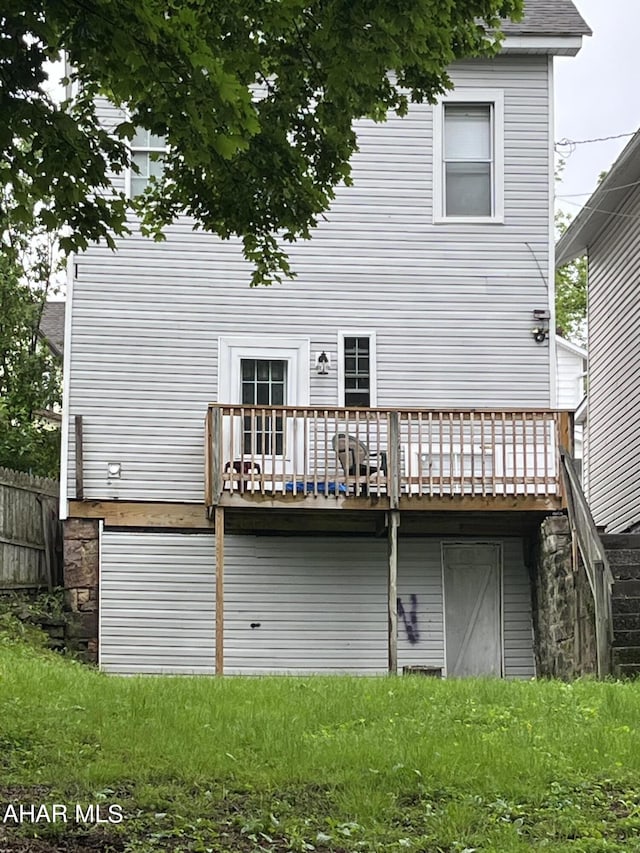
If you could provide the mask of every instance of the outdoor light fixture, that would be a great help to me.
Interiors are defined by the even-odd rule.
[[[323,351],[316,356],[316,370],[319,375],[327,375],[329,372],[330,360],[328,355]]]
[[[120,462],[108,462],[107,465],[108,478],[112,479],[121,478],[121,467],[122,467]]]
[[[547,309],[533,309],[533,317],[537,324],[532,330],[532,334],[536,343],[542,343],[547,339],[549,332],[550,311]]]

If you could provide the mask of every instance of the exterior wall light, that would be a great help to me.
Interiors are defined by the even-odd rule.
[[[330,359],[326,352],[322,351],[321,353],[316,355],[316,370],[318,375],[328,375],[329,371],[330,363]]]
[[[533,309],[533,317],[537,324],[532,330],[532,334],[536,343],[542,343],[547,339],[549,332],[550,311],[547,309]]]

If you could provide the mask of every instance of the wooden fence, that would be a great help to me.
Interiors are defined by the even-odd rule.
[[[27,474],[0,467],[0,590],[42,587],[52,588],[62,583],[58,504],[58,484],[55,480],[31,476]]]

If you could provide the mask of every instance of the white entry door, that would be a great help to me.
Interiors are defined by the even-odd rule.
[[[463,544],[443,544],[443,571],[445,614],[446,671],[448,677],[481,676],[501,676],[503,671],[502,634],[502,603],[501,550],[498,544],[475,543]]]
[[[255,407],[266,406],[264,412],[254,408],[247,415],[234,417],[232,425],[228,418],[223,425],[223,443],[225,450],[225,464],[252,460],[260,466],[260,474],[273,475],[281,478],[293,475],[297,464],[301,469],[304,438],[301,423],[297,423],[286,411],[286,406],[307,406],[309,402],[309,339],[286,339],[265,337],[258,343],[255,338],[221,338],[220,345],[218,402]],[[268,407],[284,407],[279,412]]]

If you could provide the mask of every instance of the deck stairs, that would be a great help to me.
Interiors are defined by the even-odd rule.
[[[640,534],[601,534],[601,538],[614,579],[612,590],[613,641],[612,672],[614,676],[632,677],[640,675]]]

